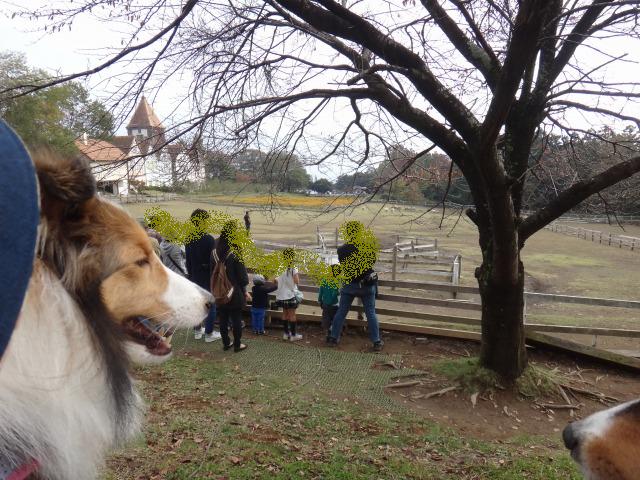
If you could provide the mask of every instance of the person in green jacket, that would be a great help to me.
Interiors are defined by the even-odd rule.
[[[331,266],[332,277],[328,279],[323,279],[320,285],[318,298],[322,311],[322,328],[329,332],[330,332],[333,319],[338,309],[339,301],[339,285],[337,277],[340,273],[340,264],[336,264]]]

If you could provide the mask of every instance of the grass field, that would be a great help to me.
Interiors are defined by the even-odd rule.
[[[370,364],[396,358],[377,355],[320,350],[269,340],[251,339],[251,348],[241,355],[227,354],[208,344],[190,342],[180,347],[180,353],[164,366],[138,370],[144,394],[150,404],[146,434],[136,444],[111,458],[104,480],[157,479],[324,479],[328,480],[385,479],[512,479],[567,480],[579,478],[571,460],[559,445],[557,433],[546,438],[521,436],[508,441],[491,441],[469,438],[414,414],[386,396],[382,387],[390,381],[392,372],[373,370]]]
[[[531,419],[528,425],[509,425],[510,434],[493,440],[481,422],[502,422],[504,413],[491,396],[484,405],[485,418],[463,417],[463,426],[477,421],[476,435],[464,433],[466,429],[449,429],[444,418],[471,411],[468,399],[442,398],[440,420],[407,408],[401,391],[392,397],[382,389],[394,371],[376,372],[371,362],[415,358],[415,346],[405,348],[399,356],[375,356],[357,352],[333,351],[311,345],[306,347],[262,339],[250,339],[250,349],[240,355],[228,355],[217,348],[180,337],[174,343],[178,350],[173,360],[162,366],[138,369],[138,378],[150,406],[145,433],[137,444],[111,457],[104,480],[129,479],[375,479],[580,479],[577,470],[561,446],[559,432],[566,420],[556,418],[556,423]],[[220,209],[241,219],[245,210],[251,209],[253,237],[293,244],[315,240],[316,225],[330,231],[347,219],[358,219],[369,225],[383,242],[391,242],[396,234],[437,238],[441,250],[463,254],[462,283],[476,286],[473,271],[481,260],[475,227],[459,212],[429,212],[417,207],[392,207],[375,203],[355,208],[328,208],[315,197],[287,196],[272,203],[266,195],[192,196],[158,206],[185,220],[194,208]],[[527,290],[637,300],[640,281],[640,253],[607,247],[543,230],[529,240],[523,253]],[[550,303],[529,307],[529,321],[564,324],[640,328],[640,312]],[[139,219],[149,204],[129,204],[125,206]],[[452,356],[437,349],[423,354],[428,358],[440,359]],[[511,407],[530,412],[518,398]],[[595,228],[620,233],[617,227],[599,225]],[[435,378],[432,389],[442,388],[443,379]],[[639,235],[640,228],[633,226],[627,234]],[[595,381],[609,375],[595,372]],[[510,428],[521,428],[517,437]],[[400,370],[398,374],[410,374],[411,370]],[[638,348],[637,341],[628,348]]]
[[[462,254],[463,261],[462,284],[477,285],[473,272],[481,260],[475,226],[458,211],[447,211],[443,217],[441,210],[427,213],[424,208],[410,206],[392,207],[374,203],[354,208],[307,209],[302,206],[306,202],[349,200],[321,197],[285,196],[277,200],[283,204],[294,205],[298,208],[276,208],[268,204],[269,196],[192,196],[187,199],[158,205],[179,218],[186,219],[194,208],[216,209],[224,211],[241,219],[247,209],[251,211],[253,237],[260,239],[278,240],[292,243],[315,240],[316,225],[323,230],[332,230],[348,219],[358,219],[369,225],[382,241],[391,242],[396,234],[411,235],[438,239],[440,250]],[[543,229],[531,238],[523,250],[527,290],[545,292],[637,300],[640,281],[640,253],[614,248],[548,231]],[[131,204],[126,206],[134,216],[141,218],[149,204]],[[623,233],[618,226],[585,224],[585,228],[595,228],[616,233]],[[266,205],[249,207],[241,204],[249,199],[266,202]],[[640,235],[640,226],[625,227],[628,235]],[[240,205],[230,205],[231,200]]]
[[[353,208],[305,208],[305,202],[330,201],[336,198],[310,197],[295,195],[285,195],[277,201],[297,208],[278,208],[269,203],[270,197],[265,195],[227,196],[195,196],[159,205],[181,219],[186,219],[194,208],[216,209],[224,211],[241,219],[247,209],[251,210],[253,238],[292,243],[314,242],[317,225],[324,231],[331,231],[348,219],[358,219],[371,227],[381,241],[391,243],[397,234],[437,238],[440,251],[462,254],[462,284],[478,286],[472,272],[481,261],[475,226],[460,211],[427,211],[422,207],[369,204]],[[522,253],[526,273],[525,288],[529,291],[632,300],[640,300],[637,287],[640,283],[640,252],[615,248],[543,230],[530,238]],[[532,323],[640,329],[640,309],[607,308],[555,303],[527,304],[527,320]],[[640,342],[604,338],[603,346],[639,350]],[[598,229],[615,233],[623,233],[619,226],[580,224],[586,228]],[[126,207],[137,217],[141,217],[150,204],[131,204]],[[640,226],[630,226],[624,228],[627,235],[640,235]],[[442,311],[449,315],[470,314],[464,312]],[[419,276],[404,276],[405,279],[420,279]],[[582,341],[592,341],[588,338],[577,337]],[[257,202],[255,206],[247,207],[252,202]]]

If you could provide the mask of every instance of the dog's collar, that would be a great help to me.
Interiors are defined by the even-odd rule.
[[[35,460],[31,460],[23,464],[17,468],[9,467],[0,460],[0,480],[25,480],[32,474],[37,472],[39,468],[39,463]]]

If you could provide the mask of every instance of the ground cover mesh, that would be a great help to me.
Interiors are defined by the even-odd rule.
[[[408,377],[422,373],[420,370],[402,367],[402,356],[397,354],[390,355],[377,353],[345,352],[336,349],[320,348],[273,339],[253,338],[247,341],[249,348],[240,354],[222,351],[220,340],[210,343],[205,343],[201,340],[194,340],[191,335],[179,335],[174,342],[174,351],[206,351],[211,353],[213,359],[228,356],[244,371],[256,375],[275,378],[283,377],[301,389],[310,388],[319,393],[348,397],[392,410],[405,410],[401,404],[385,392],[385,386],[402,377]]]

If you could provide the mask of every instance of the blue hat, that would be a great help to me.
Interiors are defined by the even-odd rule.
[[[0,119],[0,194],[0,358],[9,341],[23,302],[32,270],[35,250],[39,212],[37,187],[35,171],[32,161],[20,139],[8,125]]]

